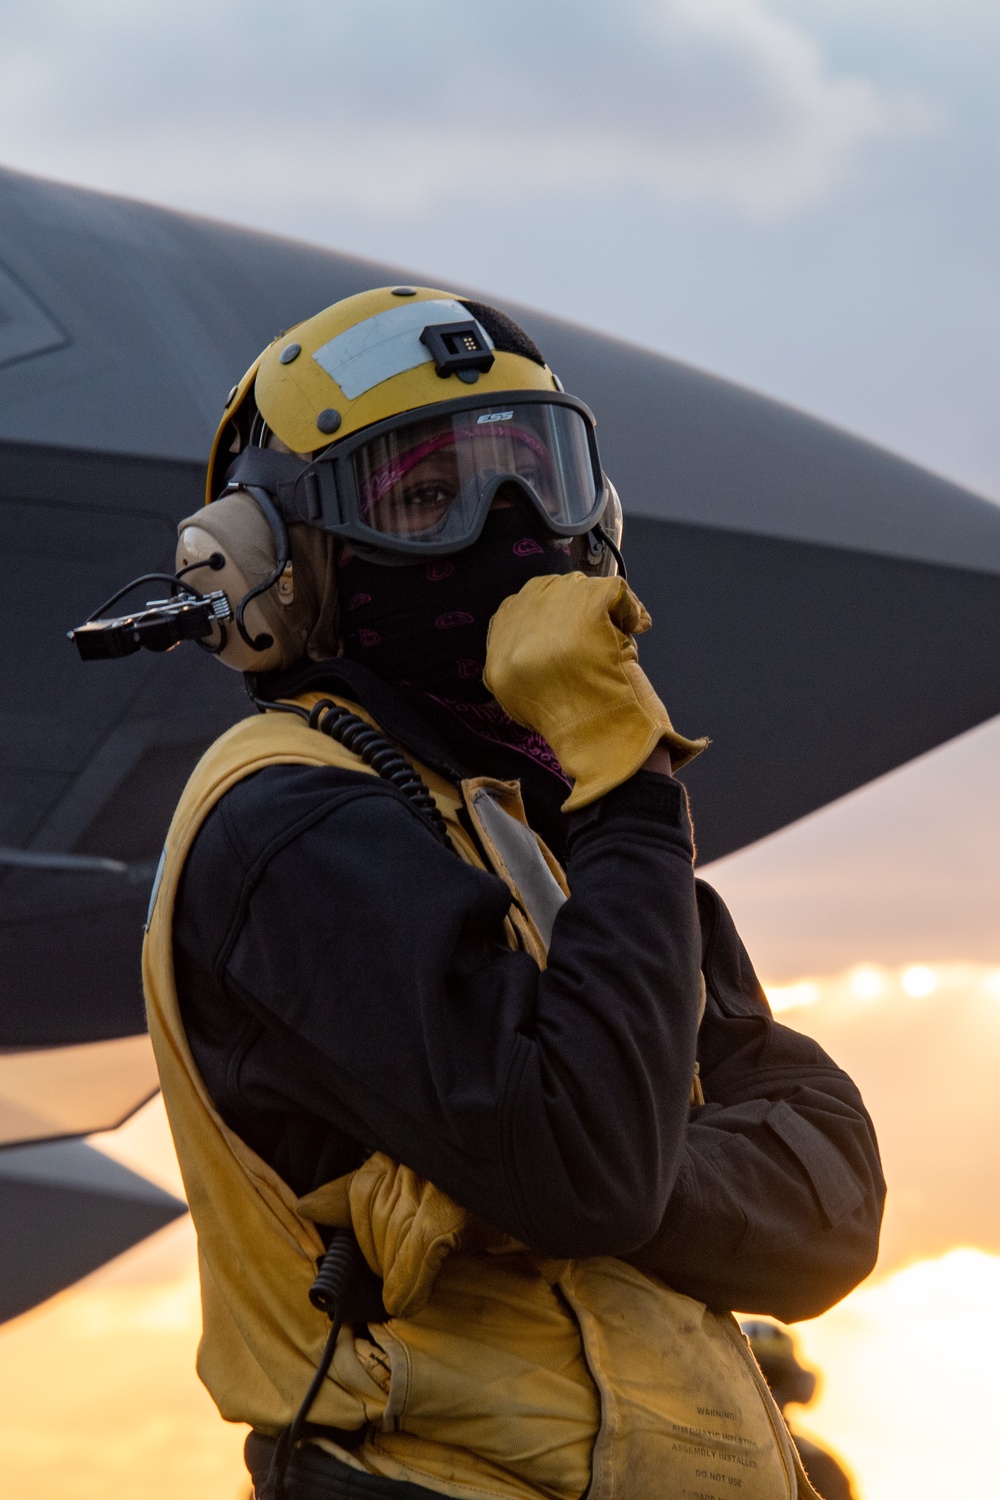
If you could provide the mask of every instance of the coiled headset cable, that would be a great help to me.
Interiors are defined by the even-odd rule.
[[[327,1376],[333,1360],[339,1335],[344,1322],[347,1301],[358,1273],[364,1264],[360,1249],[351,1229],[339,1228],[334,1230],[329,1248],[320,1261],[316,1278],[309,1292],[310,1303],[329,1317],[331,1326],[324,1348],[309,1386],[292,1422],[279,1436],[260,1500],[283,1500],[288,1467],[312,1407]]]
[[[404,755],[379,731],[357,714],[328,698],[320,699],[309,711],[298,705],[267,700],[251,695],[257,710],[293,713],[312,728],[337,740],[404,795],[440,842],[453,849],[444,819],[427,785]],[[288,1467],[314,1403],[330,1370],[344,1317],[346,1303],[359,1272],[365,1264],[351,1229],[336,1229],[326,1255],[320,1260],[317,1275],[309,1294],[311,1303],[330,1317],[331,1328],[313,1378],[292,1423],[279,1436],[261,1500],[283,1500]]]
[[[251,692],[251,699],[260,712],[274,711],[294,714],[312,728],[337,740],[404,795],[440,842],[457,854],[448,833],[446,823],[426,783],[403,754],[382,733],[358,715],[330,698],[321,699],[309,710],[295,704],[259,698]],[[309,1294],[311,1303],[329,1316],[332,1326],[311,1383],[291,1424],[279,1436],[269,1472],[260,1500],[283,1500],[288,1467],[311,1410],[332,1364],[349,1296],[365,1263],[351,1229],[336,1229],[327,1254],[320,1260],[317,1275]]]
[[[453,848],[444,819],[428,787],[405,756],[392,745],[385,735],[352,711],[328,698],[320,699],[309,711],[298,705],[266,700],[253,695],[252,700],[260,712],[275,711],[295,714],[311,727],[336,740],[404,794],[445,847]]]

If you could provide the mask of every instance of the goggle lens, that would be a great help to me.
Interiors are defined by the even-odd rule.
[[[598,480],[584,416],[571,407],[540,402],[449,413],[414,421],[374,437],[351,455],[358,520],[376,534],[440,544],[459,540],[473,530],[485,501],[506,481],[515,480],[529,490],[545,514],[558,526],[579,526],[592,515],[598,498]]]

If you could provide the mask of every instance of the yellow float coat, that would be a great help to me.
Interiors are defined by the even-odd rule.
[[[273,712],[238,723],[211,746],[181,796],[167,839],[144,948],[143,969],[149,1024],[164,1096],[198,1239],[204,1326],[197,1369],[224,1418],[274,1435],[291,1422],[320,1357],[329,1325],[307,1298],[324,1245],[317,1224],[351,1224],[370,1263],[384,1278],[390,1318],[369,1330],[342,1329],[332,1368],[309,1415],[312,1422],[365,1433],[362,1443],[338,1455],[349,1464],[466,1500],[781,1500],[815,1496],[736,1322],[612,1257],[552,1262],[488,1229],[406,1168],[377,1155],[357,1172],[299,1200],[285,1182],[222,1121],[195,1066],[181,1021],[173,969],[172,926],[177,884],[189,849],[207,813],[237,781],[269,765],[293,763],[366,771],[357,757],[292,714]],[[485,790],[517,821],[525,822],[516,785],[480,780],[454,787],[419,763],[460,856],[482,868],[484,859],[457,817],[464,803],[492,866],[512,890],[507,936],[545,965],[545,947],[500,851],[475,812],[475,796]],[[540,846],[551,873],[565,890],[563,872]]]

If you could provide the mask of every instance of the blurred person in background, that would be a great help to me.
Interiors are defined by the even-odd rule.
[[[787,1406],[792,1405],[808,1406],[814,1399],[819,1385],[817,1375],[799,1363],[794,1341],[788,1332],[769,1320],[745,1319],[741,1325],[777,1405],[787,1421]],[[824,1500],[857,1500],[850,1478],[838,1460],[829,1451],[795,1431],[789,1424],[792,1437],[811,1483]]]

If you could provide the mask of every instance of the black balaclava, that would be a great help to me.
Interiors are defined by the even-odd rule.
[[[345,655],[360,662],[400,690],[473,773],[520,780],[528,816],[556,853],[565,845],[564,820],[558,809],[572,788],[545,739],[512,721],[482,683],[489,623],[499,604],[535,576],[572,571],[569,551],[554,540],[521,502],[490,511],[478,541],[462,552],[402,566],[386,566],[353,554],[339,565],[338,580]]]

